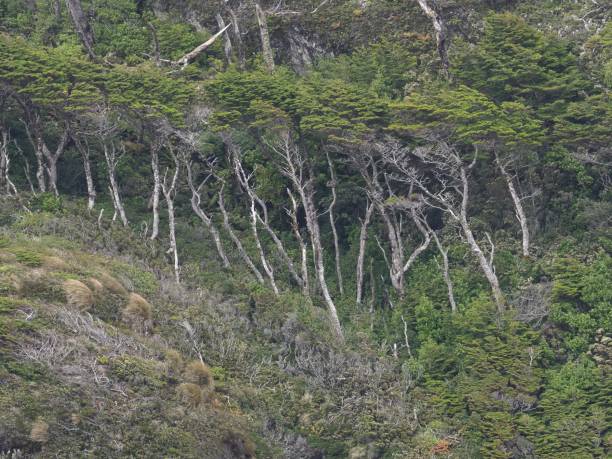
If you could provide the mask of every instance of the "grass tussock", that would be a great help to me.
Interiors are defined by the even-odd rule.
[[[103,284],[97,279],[92,277],[91,277],[86,280],[86,282],[93,291],[97,293],[101,292],[104,288]]]
[[[30,439],[35,442],[40,443],[46,443],[48,440],[48,433],[49,427],[48,423],[43,420],[43,419],[39,417],[33,423],[31,427],[30,435]]]
[[[23,297],[36,296],[45,291],[51,286],[45,270],[41,269],[31,269],[29,272],[12,276],[12,285],[15,291],[18,295]]]
[[[93,293],[89,287],[83,283],[77,280],[72,279],[64,282],[63,287],[67,300],[70,305],[77,306],[80,310],[85,310],[92,306],[94,302]]]
[[[118,280],[106,273],[101,273],[98,277],[98,279],[105,288],[112,293],[123,296],[128,296],[129,292],[127,290]]]
[[[123,310],[123,320],[131,326],[143,332],[146,332],[150,326],[152,315],[152,307],[150,303],[141,296],[135,293],[131,293],[127,304]]]
[[[42,259],[42,264],[45,268],[50,269],[56,271],[68,271],[70,268],[67,262],[61,258],[56,256],[43,256]]]
[[[165,354],[165,359],[168,369],[174,374],[180,374],[182,371],[184,366],[184,362],[182,357],[180,353],[173,349],[169,349]]]
[[[204,387],[212,388],[213,384],[213,377],[211,369],[204,363],[198,360],[194,360],[186,366],[184,373],[184,377],[186,381],[190,383],[197,384]]]
[[[196,407],[201,404],[203,399],[202,390],[200,386],[196,384],[190,383],[184,383],[179,385],[177,389],[179,395],[184,403],[190,407]]]

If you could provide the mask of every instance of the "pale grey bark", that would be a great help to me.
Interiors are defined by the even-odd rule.
[[[181,66],[183,69],[192,62],[214,43],[231,25],[231,23],[224,27],[214,35],[205,42],[200,45],[194,49],[177,60],[172,62],[173,65]]]
[[[291,219],[292,230],[298,243],[300,250],[301,277],[302,281],[302,291],[305,296],[309,297],[310,295],[308,261],[308,250],[301,233],[297,217],[298,209],[298,204],[293,194],[290,189],[286,190],[291,201],[292,207],[286,210]]]
[[[261,264],[265,272],[269,279],[272,288],[276,296],[279,296],[279,291],[275,279],[274,271],[265,254],[258,232],[258,222],[259,218],[258,213],[256,209],[254,199],[250,200],[251,223],[251,227],[256,244],[260,257]]]
[[[312,174],[302,153],[297,145],[293,142],[289,133],[284,133],[276,143],[270,145],[283,161],[281,171],[291,182],[301,201],[302,206],[305,212],[306,223],[310,236],[314,259],[316,276],[329,312],[332,327],[338,339],[343,340],[343,334],[336,307],[327,284],[324,265],[324,253],[321,238],[317,209],[314,199],[314,194]]]
[[[231,267],[229,260],[226,255],[221,240],[219,232],[213,222],[211,217],[202,209],[201,198],[201,191],[208,179],[212,176],[212,172],[203,180],[197,188],[194,186],[191,164],[185,161],[187,172],[187,176],[188,184],[192,194],[191,201],[191,205],[194,212],[204,224],[213,238],[217,252],[223,263],[223,267],[227,269]]]
[[[95,188],[91,167],[90,154],[89,146],[85,140],[85,144],[79,139],[77,135],[72,135],[73,142],[81,155],[83,163],[83,167],[85,175],[88,197],[88,203],[87,208],[90,212],[94,208],[97,194]]]
[[[18,195],[17,190],[10,178],[10,161],[9,146],[11,142],[9,130],[2,124],[0,124],[0,193],[4,193],[7,195]]]
[[[173,265],[176,284],[180,283],[180,268],[178,250],[176,238],[176,229],[174,205],[174,201],[176,194],[177,185],[180,168],[180,164],[177,157],[173,151],[171,144],[168,144],[168,151],[174,162],[174,168],[171,179],[168,179],[168,168],[166,169],[161,185],[162,192],[165,200],[168,214],[168,222],[170,246],[169,254],[170,252],[173,257]]]
[[[255,214],[252,213],[263,226],[266,231],[272,239],[280,256],[287,267],[290,274],[298,285],[303,286],[303,281],[296,271],[293,261],[289,256],[282,242],[272,227],[269,222],[267,205],[265,201],[259,197],[256,191],[255,186],[251,185],[251,179],[254,178],[255,172],[247,174],[243,166],[239,147],[235,144],[229,135],[225,134],[222,137],[227,147],[231,162],[233,166],[235,174],[241,186],[247,194],[253,206],[255,203],[261,209],[263,216],[254,208]]]
[[[344,290],[341,266],[340,251],[339,246],[338,235],[335,220],[334,209],[337,202],[337,180],[334,167],[328,152],[327,154],[327,158],[330,175],[330,180],[327,185],[331,188],[332,196],[332,200],[328,208],[328,212],[332,231],[335,253],[335,262],[338,286],[340,295],[344,297]]]
[[[116,168],[121,155],[118,156],[116,146],[112,140],[107,141],[103,140],[102,144],[107,166],[108,176],[109,174],[109,188],[115,211],[115,215],[119,215],[123,226],[128,227],[128,221],[121,199],[116,176]]]
[[[90,58],[95,59],[96,57],[94,50],[94,44],[95,44],[93,32],[89,22],[82,8],[80,0],[66,0],[66,4],[70,13],[78,36]]]
[[[265,282],[263,277],[244,248],[240,240],[235,233],[230,223],[229,216],[224,204],[224,185],[223,183],[218,194],[218,206],[222,213],[224,226],[228,234],[234,243],[238,251],[240,256],[255,276],[259,283],[264,284]]]
[[[366,207],[366,213],[364,219],[361,221],[361,225],[359,241],[359,247],[356,270],[356,304],[362,304],[363,289],[364,267],[365,252],[366,248],[368,229],[371,218],[374,208],[374,202],[369,202]]]
[[[468,171],[472,169],[477,159],[477,149],[470,165],[466,165],[456,149],[444,142],[439,141],[424,147],[418,147],[410,153],[396,143],[389,146],[385,153],[385,160],[391,165],[397,169],[399,173],[395,178],[416,187],[422,193],[421,198],[423,204],[444,211],[459,225],[473,254],[476,258],[482,271],[490,285],[496,305],[500,312],[504,311],[506,302],[498,281],[492,257],[488,260],[475,238],[468,217],[469,191],[469,180]],[[408,157],[408,153],[414,154],[425,164],[433,168],[436,175],[437,188],[433,188],[429,179],[424,176],[412,166]]]
[[[160,146],[155,144],[151,148],[151,164],[153,175],[153,187],[151,201],[153,216],[151,240],[155,240],[159,234],[159,206],[161,186],[161,180],[159,166],[159,152]]]
[[[224,20],[221,14],[216,14],[216,20],[220,30],[224,30],[224,51],[228,64],[232,62],[232,46],[231,39]]]
[[[506,183],[514,205],[516,217],[520,224],[522,236],[522,253],[524,257],[529,257],[530,239],[529,226],[522,202],[521,198],[518,193],[514,184],[513,178],[502,161],[497,151],[495,151],[495,159],[499,169]]]
[[[449,64],[448,51],[449,43],[448,30],[445,22],[439,12],[436,4],[436,0],[417,0],[423,12],[432,22],[436,37],[437,49],[441,62],[443,72],[447,78],[449,75]]]
[[[262,49],[262,53],[264,61],[268,70],[272,72],[275,68],[274,58],[274,54],[270,44],[270,40],[267,22],[266,13],[262,9],[258,2],[255,2],[256,15],[259,27]]]

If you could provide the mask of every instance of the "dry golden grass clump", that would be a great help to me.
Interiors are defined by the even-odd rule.
[[[69,304],[79,307],[81,310],[85,310],[93,305],[94,301],[93,293],[87,285],[77,280],[72,279],[64,282],[63,287],[65,293]]]
[[[179,385],[177,390],[182,399],[184,403],[191,407],[195,407],[199,406],[202,402],[202,390],[200,386],[196,384],[190,383],[184,383]]]
[[[70,269],[70,268],[67,262],[61,258],[56,256],[43,256],[42,259],[42,263],[45,268],[51,269],[57,271],[66,271]]]
[[[98,277],[99,280],[104,287],[112,293],[123,296],[128,296],[128,292],[124,286],[115,278],[105,273],[101,273]]]
[[[42,443],[46,443],[48,440],[48,434],[49,426],[43,419],[39,417],[33,423],[31,429],[30,435],[30,439],[35,442]]]
[[[123,310],[123,320],[132,326],[143,332],[147,331],[151,324],[152,312],[152,305],[141,296],[135,293],[131,293],[129,296],[129,300],[126,306]]]
[[[207,365],[202,362],[198,360],[194,360],[186,366],[184,373],[185,380],[191,383],[198,384],[204,387],[212,388],[213,384],[213,378],[212,373],[210,369]]]
[[[169,349],[165,354],[165,361],[167,362],[167,366],[170,371],[175,374],[180,374],[183,368],[184,364],[181,354],[177,351],[173,349]]]
[[[103,284],[97,279],[92,277],[91,277],[86,280],[86,281],[90,288],[97,293],[101,292],[104,288]]]

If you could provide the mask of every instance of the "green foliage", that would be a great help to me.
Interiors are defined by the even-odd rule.
[[[456,73],[461,80],[490,96],[495,102],[513,101],[522,102],[535,108],[542,118],[549,119],[560,112],[567,103],[578,98],[579,91],[586,89],[589,85],[579,71],[576,59],[567,44],[555,37],[549,37],[531,27],[522,19],[509,13],[491,15],[486,19],[484,35],[476,50],[467,51]]]
[[[42,193],[34,196],[30,199],[30,205],[32,209],[40,212],[44,212],[52,214],[60,213],[63,209],[63,202],[61,196],[57,196],[52,193]]]
[[[554,276],[553,297],[550,317],[563,331],[565,336],[563,342],[569,352],[576,354],[586,351],[587,346],[593,341],[597,328],[603,328],[608,331],[612,326],[612,290],[608,281],[612,266],[612,258],[604,253],[599,253],[591,263],[585,264],[573,258],[561,258],[556,260],[551,270]]]

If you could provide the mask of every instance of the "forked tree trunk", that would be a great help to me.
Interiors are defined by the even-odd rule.
[[[297,240],[300,251],[301,276],[302,282],[302,291],[305,296],[309,297],[310,295],[308,262],[308,250],[301,233],[297,217],[298,207],[296,199],[290,189],[286,189],[292,204],[291,210],[287,209],[287,212],[291,219],[292,230]]]
[[[222,261],[224,268],[229,269],[231,265],[226,255],[222,245],[220,235],[210,216],[201,208],[201,198],[200,193],[203,186],[206,182],[206,178],[197,189],[194,187],[191,165],[186,162],[188,184],[192,194],[191,201],[191,205],[194,212],[204,224],[213,238],[217,252]]]
[[[128,220],[120,197],[119,188],[116,177],[116,168],[118,160],[114,143],[109,147],[106,142],[103,142],[103,148],[107,166],[110,185],[109,187],[115,211],[115,214],[118,214],[124,227],[128,227]]]
[[[306,170],[308,166],[297,145],[294,144],[287,132],[277,145],[272,147],[284,162],[282,172],[292,183],[295,190],[299,195],[306,219],[306,223],[310,236],[313,253],[316,276],[329,312],[332,328],[338,339],[343,340],[343,334],[336,307],[326,282],[323,251],[317,209],[314,201],[313,176],[312,170]]]

